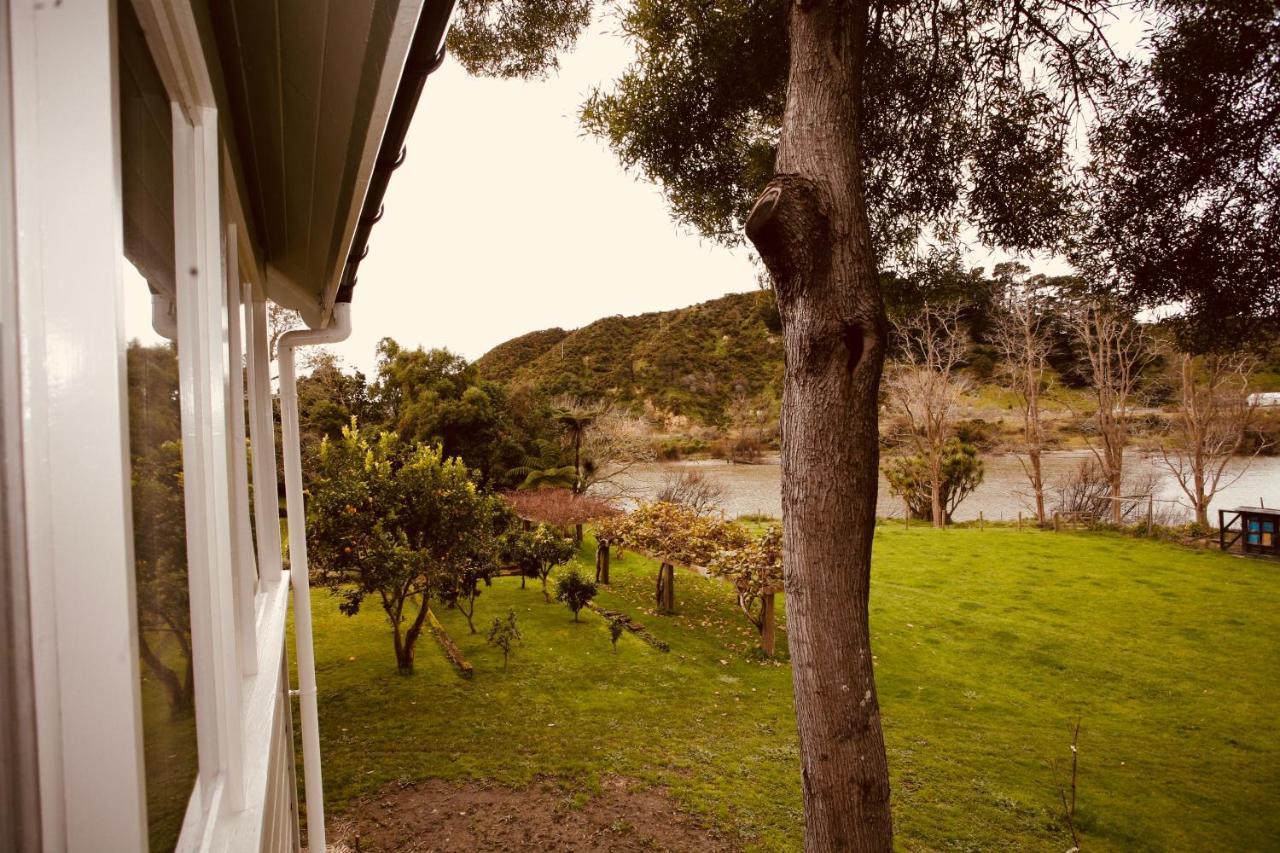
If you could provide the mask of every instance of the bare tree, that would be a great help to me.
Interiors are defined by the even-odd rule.
[[[956,373],[956,369],[966,350],[968,339],[960,324],[958,304],[951,304],[937,309],[926,303],[920,311],[893,321],[898,340],[901,361],[887,370],[887,388],[890,407],[904,418],[907,425],[907,438],[924,462],[930,486],[932,523],[937,528],[946,524],[946,514],[942,494],[946,445],[954,430],[955,414],[959,398],[967,386],[967,381]]]
[[[584,495],[591,488],[604,497],[616,497],[623,492],[619,479],[635,464],[652,460],[655,456],[651,444],[651,432],[644,420],[605,403],[596,403],[569,396],[562,396],[553,401],[556,417],[562,428],[565,440],[573,454],[574,480],[573,492]]]
[[[303,324],[301,316],[298,312],[272,301],[267,301],[267,308],[269,357],[273,362],[276,358],[278,342],[281,336],[289,331],[301,328]]]
[[[1045,490],[1041,461],[1045,440],[1040,404],[1046,385],[1048,362],[1051,345],[1048,319],[1042,307],[1036,285],[1040,278],[1031,281],[1011,282],[1004,309],[995,326],[993,340],[1001,355],[1000,373],[1017,399],[1022,413],[1025,458],[1018,456],[1031,487],[1037,519],[1042,525],[1046,521]],[[1025,273],[1026,267],[1019,266],[1005,271]],[[998,267],[997,276],[1003,271]]]
[[[1249,381],[1255,360],[1247,354],[1210,354],[1199,357],[1179,352],[1173,362],[1177,372],[1179,393],[1177,409],[1161,447],[1163,462],[1191,502],[1197,524],[1208,526],[1208,506],[1216,493],[1243,474],[1248,464],[1228,476],[1228,466],[1241,449],[1248,429],[1254,418],[1256,407],[1249,394]]]
[[[691,508],[700,513],[708,513],[718,508],[725,492],[723,484],[709,478],[703,472],[693,468],[686,468],[677,474],[673,472],[667,474],[654,500],[664,502],[682,504]]]
[[[1094,415],[1098,435],[1096,441],[1085,436],[1108,484],[1112,523],[1119,525],[1123,519],[1122,497],[1124,477],[1124,452],[1129,440],[1129,422],[1135,405],[1141,372],[1151,361],[1153,353],[1148,334],[1138,322],[1097,303],[1077,306],[1068,315],[1068,321],[1089,364],[1096,409]]]

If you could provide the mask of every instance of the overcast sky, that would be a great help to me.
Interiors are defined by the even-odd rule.
[[[582,134],[576,110],[594,85],[617,78],[632,55],[610,20],[595,23],[553,78],[545,81],[502,81],[471,78],[451,59],[429,79],[409,133],[407,161],[394,174],[385,200],[386,216],[374,227],[353,303],[353,333],[350,340],[333,348],[345,362],[372,374],[377,341],[387,335],[408,346],[445,347],[474,360],[499,342],[530,331],[555,326],[575,328],[605,316],[677,308],[757,286],[750,250],[717,246],[674,224],[659,189],[625,172],[605,145]],[[145,287],[140,282],[128,289],[129,333],[144,332],[150,316]],[[1036,271],[1061,272],[1065,265],[1052,261],[1029,262]],[[997,257],[975,251],[971,262],[989,267]]]

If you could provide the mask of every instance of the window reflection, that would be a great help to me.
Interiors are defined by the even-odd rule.
[[[177,344],[158,333],[173,336],[174,249],[172,131],[169,102],[129,2],[118,5],[118,26],[122,199],[124,226],[124,295],[134,554],[143,728],[150,847],[154,852],[174,849],[198,770],[195,721]],[[153,317],[152,301],[160,306]]]

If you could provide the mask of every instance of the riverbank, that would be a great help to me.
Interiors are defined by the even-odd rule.
[[[636,500],[653,498],[668,480],[686,470],[696,470],[722,490],[716,505],[730,519],[745,515],[781,516],[780,465],[776,454],[762,458],[761,463],[745,465],[710,459],[642,464],[633,466],[616,479],[626,495]],[[985,473],[983,483],[958,507],[954,515],[955,521],[977,520],[980,512],[988,521],[1011,520],[1031,510],[1027,480],[1020,460],[1015,454],[988,454],[983,457]],[[1211,509],[1248,505],[1280,506],[1280,456],[1259,457],[1251,459],[1241,458],[1232,464],[1246,471],[1218,494]],[[1131,454],[1127,461],[1136,478],[1155,477],[1158,513],[1189,513],[1187,501],[1158,456]],[[1092,455],[1088,450],[1046,452],[1043,461],[1045,480],[1051,487]],[[876,515],[887,518],[903,517],[903,504],[889,492],[886,481],[881,476]]]

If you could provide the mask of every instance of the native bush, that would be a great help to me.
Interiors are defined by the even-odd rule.
[[[984,466],[974,446],[953,438],[944,446],[941,469],[940,498],[946,523],[950,523],[955,509],[983,480]],[[910,517],[927,520],[932,517],[931,487],[927,464],[923,457],[911,455],[891,458],[883,464],[883,471],[891,493],[904,499]]]

